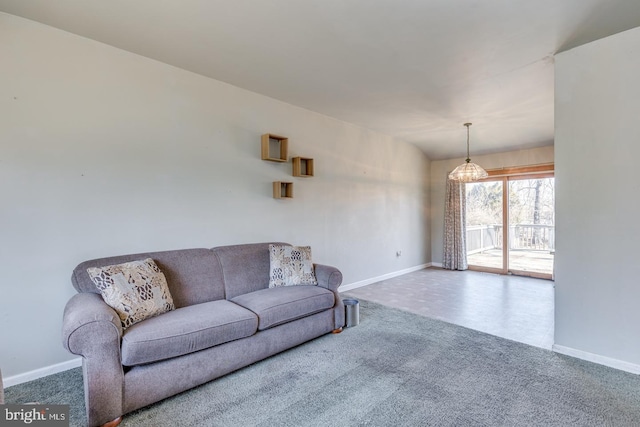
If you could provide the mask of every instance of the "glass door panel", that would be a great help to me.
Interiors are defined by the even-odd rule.
[[[544,178],[524,179],[509,179],[509,183],[508,247],[508,270],[518,274],[546,277],[550,278],[553,272],[555,231],[554,202],[554,178],[549,176]]]
[[[466,238],[468,264],[486,270],[497,270],[504,271],[503,234],[503,180],[485,181],[466,184],[466,223],[467,227]]]

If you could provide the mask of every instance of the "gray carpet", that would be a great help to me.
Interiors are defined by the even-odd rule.
[[[204,385],[125,416],[122,426],[416,426],[640,426],[640,376],[619,371],[519,343],[361,300],[359,326],[347,329],[339,335],[328,335]],[[71,404],[71,425],[85,424],[81,370],[76,369],[6,389],[6,403],[38,402]]]

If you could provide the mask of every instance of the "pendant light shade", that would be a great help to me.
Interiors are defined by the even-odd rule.
[[[469,150],[469,128],[472,123],[465,123],[464,126],[467,127],[467,157],[464,164],[457,167],[449,174],[448,179],[463,182],[473,182],[487,177],[488,173],[480,166],[470,161]]]

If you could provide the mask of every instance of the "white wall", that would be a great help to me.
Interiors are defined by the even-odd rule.
[[[577,350],[580,357],[595,355],[596,360],[618,366],[617,360],[640,367],[640,282],[638,268],[640,256],[640,182],[636,173],[640,150],[640,35],[640,27],[558,54],[556,58],[556,93],[555,112],[556,134],[556,283],[555,348],[566,353]]]
[[[0,216],[0,365],[4,376],[13,376],[74,358],[62,348],[60,334],[63,305],[75,293],[70,283],[71,270],[81,261],[97,257],[138,252],[275,240],[312,245],[314,260],[341,268],[347,284],[430,262],[428,211],[429,160],[412,145],[232,86],[17,17],[0,13],[0,192],[2,203]],[[300,155],[315,158],[315,178],[291,178],[291,165],[260,160],[260,135],[269,132],[290,137],[290,156]],[[272,180],[291,180],[295,182],[294,200],[272,199]]]
[[[430,196],[431,224],[431,249],[433,265],[442,265],[443,259],[445,195],[447,175],[456,167],[464,162],[465,158],[441,160],[431,162]],[[554,146],[547,146],[538,148],[513,151],[486,155],[472,156],[472,161],[487,169],[532,165],[554,162]]]

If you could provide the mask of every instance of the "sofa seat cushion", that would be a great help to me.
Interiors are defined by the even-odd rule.
[[[333,293],[325,288],[307,285],[301,285],[263,289],[235,297],[231,301],[255,313],[259,318],[258,330],[263,330],[310,315],[332,308],[335,304],[335,298]]]
[[[251,336],[257,331],[258,321],[256,314],[227,300],[218,300],[180,308],[146,320],[134,325],[127,330],[122,339],[122,364],[126,366],[133,366],[175,357],[201,350],[231,341]]]

